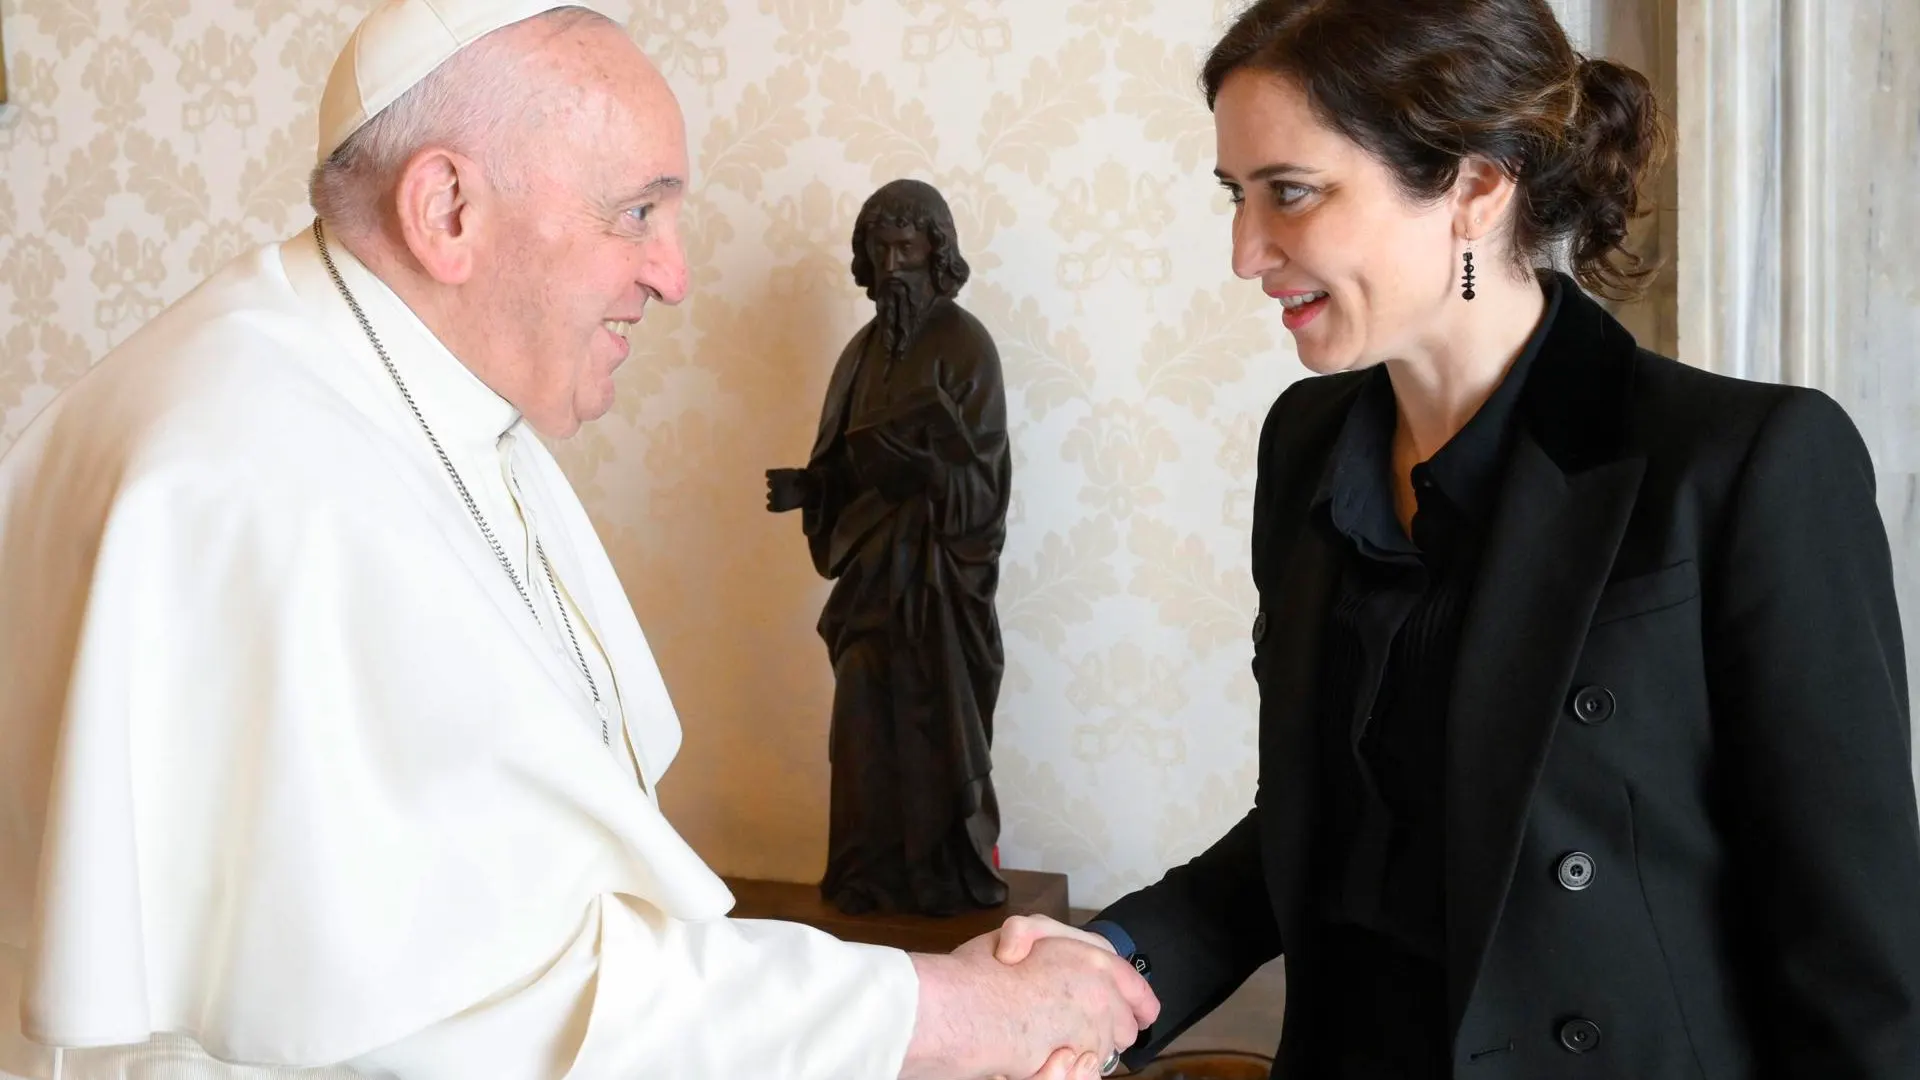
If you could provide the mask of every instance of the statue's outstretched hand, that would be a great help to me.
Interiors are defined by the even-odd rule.
[[[811,500],[815,486],[813,478],[806,469],[778,468],[766,470],[768,485],[767,507],[770,512],[780,513],[802,508]]]

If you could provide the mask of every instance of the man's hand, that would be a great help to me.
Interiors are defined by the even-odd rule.
[[[954,956],[967,957],[990,955],[998,962],[1007,965],[1017,965],[1026,961],[1040,941],[1053,940],[1082,944],[1098,950],[1118,962],[1116,967],[1133,973],[1132,977],[1121,979],[1118,986],[1133,1012],[1134,1027],[1123,1032],[1125,1039],[1117,1044],[1123,1050],[1133,1042],[1138,1032],[1150,1026],[1158,1016],[1159,1004],[1147,983],[1130,964],[1119,958],[1111,942],[1102,935],[1068,926],[1043,914],[1011,916],[999,930],[978,936],[955,950]]]
[[[1114,953],[1112,942],[1102,935],[1079,929],[1040,914],[1011,916],[998,930],[975,939],[962,948],[977,946],[990,948],[996,960],[1005,964],[1017,964],[1026,959],[1035,944],[1044,939],[1057,938],[1081,942]],[[1101,1061],[1091,1054],[1083,1054],[1076,1058],[1070,1048],[1057,1049],[1042,1071],[1028,1080],[1097,1080],[1101,1075]],[[1154,1017],[1141,1017],[1138,1021],[1142,1029],[1152,1024]]]
[[[1007,966],[993,957],[992,933],[968,943],[949,957],[914,955],[913,960],[921,980],[919,1011],[902,1078],[1024,1077],[1062,1069],[1069,1059],[1078,1069],[1091,1054],[1095,1069],[1118,1049],[1124,1049],[1157,1017],[1159,1005],[1142,978],[1109,950],[1073,940],[1049,939],[1033,943],[1022,963]]]
[[[766,470],[768,485],[767,509],[772,512],[779,513],[804,508],[813,497],[816,486],[813,476],[805,469],[778,468]]]

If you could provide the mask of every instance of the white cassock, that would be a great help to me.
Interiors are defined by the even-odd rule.
[[[895,1077],[912,1030],[918,986],[907,956],[782,923],[729,920],[730,893],[660,814],[652,790],[679,746],[679,726],[656,665],[601,544],[557,464],[509,406],[470,374],[384,285],[334,242],[330,247],[345,279],[528,593],[516,590],[305,234],[244,256],[141,330],[44,411],[0,462],[0,1076],[166,1080],[283,1076],[293,1067],[332,1066],[322,1074],[489,1080],[529,1077],[839,1080]],[[606,739],[581,665],[608,706]]]

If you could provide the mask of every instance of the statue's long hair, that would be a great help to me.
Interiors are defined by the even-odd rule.
[[[872,228],[885,224],[924,230],[930,244],[929,267],[935,294],[946,299],[955,296],[970,278],[970,267],[960,253],[953,218],[947,203],[935,188],[918,180],[902,179],[887,184],[870,196],[858,215],[852,237],[852,270],[855,283],[871,298],[875,298],[875,269],[867,251],[867,238]]]

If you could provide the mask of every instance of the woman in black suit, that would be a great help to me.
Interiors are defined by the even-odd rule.
[[[1089,927],[1148,972],[1163,1012],[1124,1057],[1137,1066],[1284,951],[1290,999],[1275,1074],[1292,1080],[1920,1078],[1920,861],[1902,644],[1871,462],[1848,416],[1822,393],[1715,377],[1644,350],[1581,289],[1630,296],[1648,273],[1622,246],[1662,134],[1649,84],[1636,72],[1574,53],[1544,0],[1261,0],[1233,24],[1204,67],[1218,137],[1218,175],[1235,202],[1233,269],[1278,299],[1308,377],[1274,403],[1261,436],[1252,557],[1260,604],[1252,632],[1260,698],[1260,781],[1252,812],[1201,856],[1108,908]],[[1001,935],[1001,958],[1016,958],[1033,936],[1075,930],[1019,919]],[[1538,272],[1558,255],[1573,273]]]

